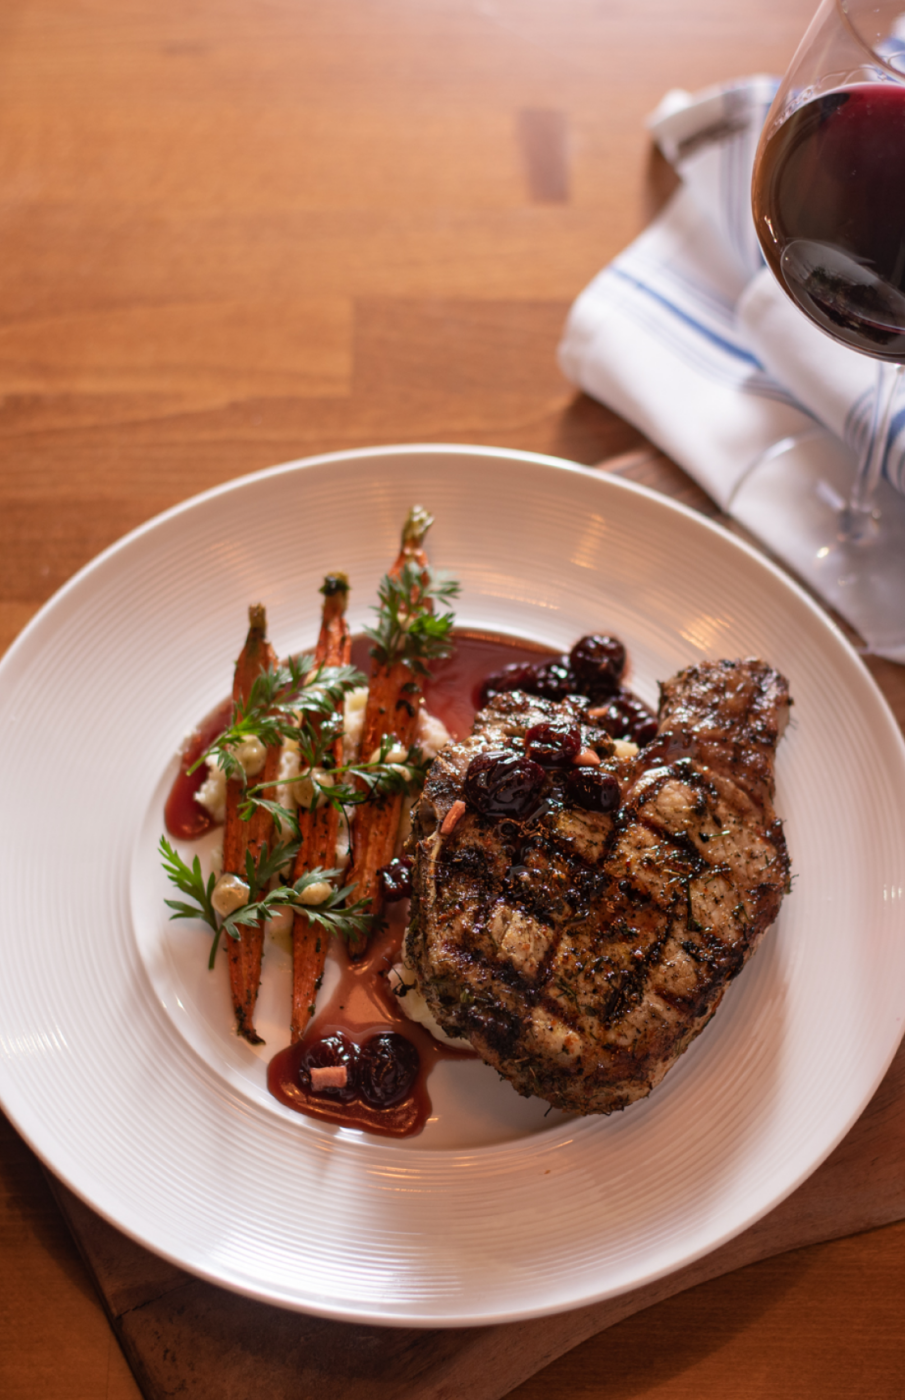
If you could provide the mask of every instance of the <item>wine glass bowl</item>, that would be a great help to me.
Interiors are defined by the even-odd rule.
[[[861,80],[798,102],[773,123],[760,147],[755,168],[754,223],[767,261],[782,286],[821,329],[863,353],[898,362],[905,358],[905,85],[880,69],[875,81]]]
[[[766,122],[755,161],[752,197],[755,226],[767,262],[783,289],[814,324],[837,341],[878,361],[877,389],[851,496],[839,516],[838,535],[847,542],[872,543],[879,527],[874,501],[886,451],[897,385],[905,357],[905,0],[823,0],[780,86]]]

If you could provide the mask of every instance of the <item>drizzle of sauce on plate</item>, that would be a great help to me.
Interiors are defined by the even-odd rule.
[[[300,1112],[337,1125],[394,1137],[411,1136],[421,1131],[432,1110],[426,1081],[434,1065],[443,1059],[476,1058],[470,1047],[459,1050],[444,1045],[406,1016],[398,998],[389,985],[387,974],[398,958],[407,918],[408,905],[406,900],[389,908],[385,927],[372,940],[364,958],[353,962],[342,948],[338,950],[341,964],[339,982],[330,998],[318,1010],[301,1041],[276,1053],[268,1068],[268,1088],[279,1101]],[[300,1074],[308,1049],[329,1036],[343,1035],[360,1049],[371,1037],[391,1031],[402,1035],[419,1052],[420,1068],[411,1090],[400,1103],[378,1108],[357,1097],[345,1103],[325,1092],[315,1093],[306,1087]]]
[[[210,814],[194,797],[207,777],[207,768],[202,764],[191,776],[188,771],[227,727],[232,715],[232,698],[223,701],[203,719],[191,736],[181,756],[179,772],[169,792],[164,809],[165,826],[169,834],[176,839],[189,840],[197,839],[214,824]]]

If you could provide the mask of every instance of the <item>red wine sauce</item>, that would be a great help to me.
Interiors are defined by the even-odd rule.
[[[181,757],[179,771],[165,803],[164,815],[167,832],[176,839],[195,840],[213,825],[210,813],[194,798],[207,776],[206,765],[202,765],[191,775],[187,772],[229,724],[232,712],[232,699],[227,699],[208,715],[193,733]]]
[[[404,1014],[400,1000],[390,988],[387,975],[394,962],[398,961],[408,913],[408,901],[387,907],[387,926],[373,940],[364,959],[352,962],[340,948],[341,969],[339,983],[329,1000],[320,1007],[301,1041],[277,1053],[268,1067],[268,1088],[277,1099],[293,1109],[328,1122],[393,1137],[411,1136],[421,1131],[430,1114],[431,1106],[426,1081],[434,1065],[442,1059],[476,1058],[471,1049],[457,1050],[442,1044]],[[417,1048],[421,1068],[412,1091],[400,1104],[378,1109],[357,1099],[347,1104],[308,1091],[299,1080],[299,1067],[309,1045],[338,1031],[360,1047],[372,1035],[386,1031],[398,1031]]]
[[[427,710],[443,721],[453,738],[458,741],[468,737],[478,707],[477,698],[480,688],[487,676],[509,664],[521,662],[538,662],[557,657],[559,653],[538,645],[484,633],[477,633],[455,630],[455,653],[446,660],[432,664],[432,676],[424,685],[424,699]],[[352,663],[366,674],[370,673],[369,638],[357,637],[353,642]]]

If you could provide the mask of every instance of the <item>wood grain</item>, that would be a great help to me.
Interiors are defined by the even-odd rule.
[[[563,112],[555,109],[525,108],[517,113],[517,130],[524,161],[529,196],[532,202],[544,204],[565,204],[569,202],[569,137],[567,120]]]
[[[708,511],[707,500],[628,424],[569,388],[554,353],[567,307],[588,279],[638,232],[670,191],[674,176],[649,147],[643,120],[665,91],[785,67],[814,7],[805,0],[368,0],[5,0],[0,11],[0,639],[4,648],[57,587],[121,534],[189,495],[249,471],[313,452],[398,441],[480,442],[557,454],[589,464],[620,455],[619,469]],[[781,1232],[793,1203],[752,1233],[751,1253],[710,1259],[702,1273],[664,1283],[687,1290],[616,1321],[624,1310],[511,1332],[491,1357],[484,1331],[462,1344],[450,1334],[392,1334],[393,1360],[410,1396],[433,1365],[448,1395],[500,1394],[523,1376],[519,1396],[755,1400],[905,1394],[905,1346],[897,1308],[905,1286],[903,1227],[871,1228],[901,1212],[899,1112],[895,1096],[873,1107],[854,1137],[803,1190],[792,1234]],[[65,1203],[147,1394],[323,1395],[370,1385],[388,1334],[376,1331],[349,1351],[342,1330],[279,1314],[269,1349],[255,1331],[263,1313],[145,1255],[70,1199]],[[35,1157],[3,1119],[0,1129],[0,1385],[4,1400],[126,1400],[139,1392]],[[871,1232],[768,1259],[691,1287],[695,1279],[842,1227]],[[869,662],[901,722],[905,721],[902,669]],[[604,1322],[608,1329],[552,1360]]]

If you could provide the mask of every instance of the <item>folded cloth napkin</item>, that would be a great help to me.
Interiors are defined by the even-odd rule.
[[[560,366],[576,385],[618,411],[689,472],[724,509],[738,516],[858,628],[871,650],[905,662],[905,546],[900,577],[852,587],[853,570],[864,575],[863,558],[840,546],[845,557],[827,566],[824,531],[835,532],[835,512],[847,493],[857,451],[868,429],[876,379],[875,361],[838,344],[813,325],[789,299],[764,264],[750,212],[750,187],[756,143],[777,87],[775,78],[758,76],[696,94],[669,92],[648,122],[654,138],[683,181],[661,215],[580,294],[570,312],[559,349]],[[880,500],[885,517],[905,532],[905,386],[901,386]],[[802,518],[815,491],[823,496],[822,519]],[[799,469],[798,487],[786,486],[790,467]],[[785,453],[774,472],[760,470]]]

